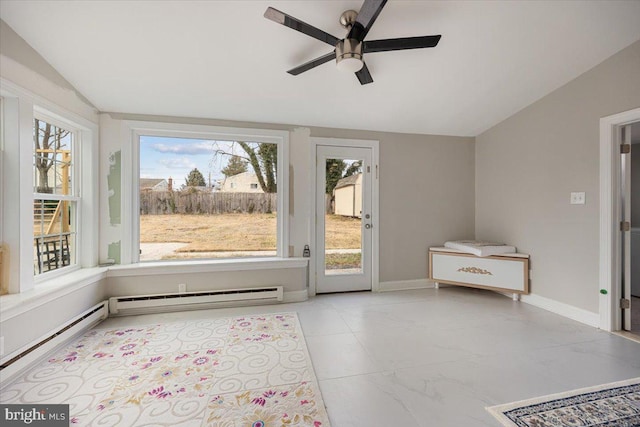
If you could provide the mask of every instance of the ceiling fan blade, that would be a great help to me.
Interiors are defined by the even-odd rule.
[[[264,14],[264,17],[278,23],[293,29],[330,45],[334,47],[339,42],[338,38],[300,20],[271,7],[268,7]]]
[[[367,53],[389,51],[435,47],[438,43],[442,35],[433,35],[431,36],[412,37],[366,41],[363,42],[363,51]]]
[[[312,60],[306,63],[287,71],[288,73],[293,75],[297,75],[316,67],[332,60],[335,60],[336,57],[335,50],[334,51],[322,56]]]
[[[371,75],[366,64],[367,63],[363,63],[363,68],[355,73],[357,77],[361,84],[362,85],[368,84],[373,82],[372,76]]]
[[[352,38],[361,41],[363,40],[371,28],[387,1],[388,0],[366,0],[357,15],[356,20],[349,32],[346,38]]]

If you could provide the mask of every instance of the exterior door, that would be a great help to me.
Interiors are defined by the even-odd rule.
[[[317,145],[316,150],[316,267],[316,293],[372,290],[372,230],[375,225],[375,220],[372,216],[372,148]]]

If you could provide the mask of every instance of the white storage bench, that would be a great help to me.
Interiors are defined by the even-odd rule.
[[[529,294],[529,254],[513,253],[484,257],[480,257],[452,249],[441,247],[434,247],[429,249],[429,278],[436,283],[436,288],[442,283],[513,293],[513,299],[518,300],[520,294]]]

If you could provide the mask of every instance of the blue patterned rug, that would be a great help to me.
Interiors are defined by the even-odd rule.
[[[628,380],[551,395],[490,407],[486,409],[506,427],[571,427],[575,426],[588,427],[640,427],[640,378]]]

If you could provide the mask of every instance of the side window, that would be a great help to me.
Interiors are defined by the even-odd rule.
[[[34,141],[33,150],[33,253],[34,275],[37,275],[76,264],[77,220],[78,201],[80,192],[75,178],[76,164],[75,146],[76,132],[59,126],[47,118],[35,116],[33,130]]]

